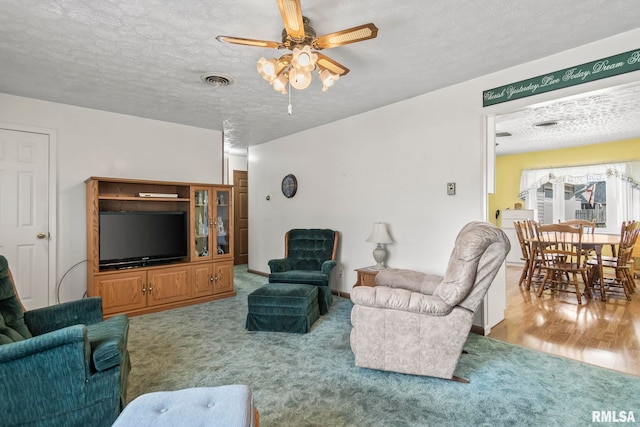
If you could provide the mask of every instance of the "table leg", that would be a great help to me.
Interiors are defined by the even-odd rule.
[[[600,285],[601,297],[602,301],[606,301],[606,295],[605,288],[604,284],[605,284],[603,272],[602,249],[602,245],[596,245],[595,250],[598,262],[598,267],[600,279]]]

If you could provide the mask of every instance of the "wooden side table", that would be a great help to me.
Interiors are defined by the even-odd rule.
[[[364,267],[362,268],[354,269],[357,273],[357,281],[354,285],[354,287],[359,286],[368,286],[375,287],[376,285],[375,279],[377,274],[382,270],[375,269],[371,267]]]

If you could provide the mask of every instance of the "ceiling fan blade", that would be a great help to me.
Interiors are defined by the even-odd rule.
[[[314,42],[314,46],[319,49],[325,49],[344,45],[352,43],[375,38],[377,36],[378,28],[372,23],[366,24],[318,37]]]
[[[332,72],[341,76],[346,75],[350,70],[339,63],[323,54],[318,52],[313,52],[318,55],[316,65],[322,68],[324,68]]]
[[[270,41],[252,39],[233,37],[220,35],[215,38],[219,41],[223,42],[244,45],[249,46],[269,48],[280,48],[281,43]]]
[[[288,35],[293,39],[302,40],[305,38],[304,26],[300,2],[299,0],[278,0],[278,6],[280,10],[285,28]]]

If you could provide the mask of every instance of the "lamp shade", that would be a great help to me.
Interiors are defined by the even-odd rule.
[[[302,72],[293,67],[289,71],[288,75],[289,79],[289,83],[296,89],[301,90],[306,89],[310,85],[312,76],[310,72],[306,71]]]
[[[331,72],[326,69],[324,69],[319,72],[319,76],[321,81],[323,85],[322,91],[325,92],[328,88],[332,86],[339,77],[339,75]]]
[[[379,222],[373,224],[372,230],[369,236],[365,241],[380,244],[386,244],[393,243],[393,241],[389,235],[387,229],[386,224]]]
[[[266,80],[270,82],[277,78],[278,66],[277,60],[272,58],[273,59],[268,60],[261,56],[257,64],[257,69],[260,75]]]

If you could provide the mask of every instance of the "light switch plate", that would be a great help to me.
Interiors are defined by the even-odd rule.
[[[447,195],[455,195],[456,193],[456,184],[454,183],[447,183]]]

